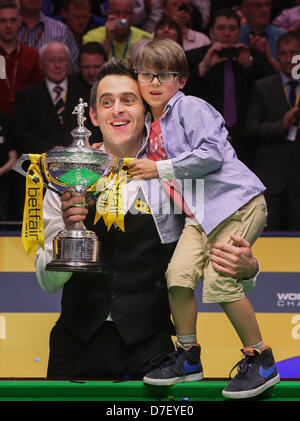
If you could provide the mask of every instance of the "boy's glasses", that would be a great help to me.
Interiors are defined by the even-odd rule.
[[[155,77],[158,79],[160,83],[168,83],[172,82],[175,78],[177,76],[181,73],[177,72],[164,72],[156,74],[149,72],[143,72],[135,71],[136,76],[139,82],[144,83],[151,83]]]

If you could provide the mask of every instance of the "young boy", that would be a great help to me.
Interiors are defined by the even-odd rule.
[[[243,398],[255,396],[278,382],[279,378],[271,348],[264,344],[252,305],[245,296],[242,283],[215,271],[209,258],[210,246],[216,241],[231,243],[231,233],[244,237],[251,245],[259,237],[266,223],[267,212],[263,192],[265,188],[258,178],[239,160],[227,139],[227,131],[222,117],[215,109],[203,100],[179,92],[184,86],[188,76],[188,67],[184,52],[178,44],[168,39],[155,39],[139,48],[132,62],[132,68],[136,74],[141,94],[151,110],[152,120],[147,150],[148,158],[134,161],[129,165],[133,177],[146,179],[159,178],[175,202],[182,206],[187,221],[166,274],[168,284],[170,305],[177,336],[177,352],[144,377],[144,383],[156,385],[168,385],[180,382],[203,379],[203,372],[200,356],[200,347],[197,343],[196,332],[197,307],[194,291],[199,279],[203,278],[203,303],[219,303],[229,318],[242,342],[244,358],[238,363],[238,373],[223,390],[223,396],[233,398]],[[194,192],[196,180],[204,180],[204,190],[200,201]],[[191,183],[182,183],[188,178]]]

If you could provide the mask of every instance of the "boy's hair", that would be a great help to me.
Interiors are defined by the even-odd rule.
[[[100,82],[105,76],[114,75],[126,76],[136,80],[133,72],[127,66],[123,60],[113,57],[108,61],[103,64],[99,72],[97,79],[93,85],[91,89],[90,100],[90,106],[96,114],[97,108],[97,94],[98,86]]]
[[[188,77],[188,63],[183,49],[179,44],[172,40],[163,38],[155,38],[140,47],[139,47],[132,60],[131,66],[134,71],[142,71],[145,69],[152,69],[158,72],[179,72],[182,77]]]

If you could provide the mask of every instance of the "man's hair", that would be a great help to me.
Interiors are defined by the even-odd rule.
[[[90,98],[90,106],[96,114],[97,108],[97,94],[98,86],[101,80],[106,76],[113,75],[126,76],[131,78],[135,80],[134,74],[130,68],[128,68],[124,61],[120,59],[114,57],[110,59],[110,60],[103,64],[99,72],[97,79],[93,85],[91,89]]]
[[[231,8],[221,8],[223,9],[219,9],[213,13],[210,20],[209,27],[211,28],[213,27],[215,23],[217,18],[220,17],[232,18],[236,20],[239,27],[241,26],[241,21],[239,16],[236,12],[236,11]]]
[[[279,46],[283,43],[288,43],[295,40],[299,43],[300,46],[300,35],[296,32],[294,32],[290,31],[292,32],[287,32],[283,34],[278,38],[277,43],[277,52],[279,48]]]
[[[19,12],[20,11],[20,7],[18,2],[14,0],[0,0],[0,10],[8,8],[15,9]]]
[[[140,47],[139,47],[132,60],[131,66],[133,70],[142,71],[147,68],[150,68],[158,72],[177,72],[184,77],[188,77],[189,72],[187,59],[183,48],[173,40],[161,38],[155,38]]]
[[[70,59],[71,57],[70,51],[66,44],[63,43],[58,41],[53,41],[42,45],[39,50],[39,53],[40,59],[44,59],[45,52],[46,52],[50,45],[60,45],[64,48],[66,52]]]
[[[73,5],[78,8],[83,8],[87,6],[91,9],[91,4],[90,0],[64,0],[63,5],[63,9],[68,12],[70,5]]]
[[[80,61],[81,56],[83,53],[88,54],[97,54],[101,56],[103,56],[105,62],[108,60],[107,53],[102,44],[98,42],[89,42],[84,44],[80,47],[79,58],[79,63]]]

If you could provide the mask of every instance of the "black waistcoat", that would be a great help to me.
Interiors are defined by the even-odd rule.
[[[88,340],[110,313],[118,330],[126,344],[131,344],[150,336],[162,327],[166,327],[173,333],[170,314],[165,276],[165,272],[176,244],[166,246],[161,243],[153,218],[150,214],[144,213],[133,214],[129,212],[125,215],[125,232],[112,226],[108,232],[102,219],[93,225],[95,210],[95,206],[90,209],[85,223],[86,227],[96,232],[100,239],[104,260],[108,268],[108,275],[87,272],[81,273],[73,273],[70,279],[64,286],[61,305],[62,310],[58,322],[75,335],[84,340]]]

